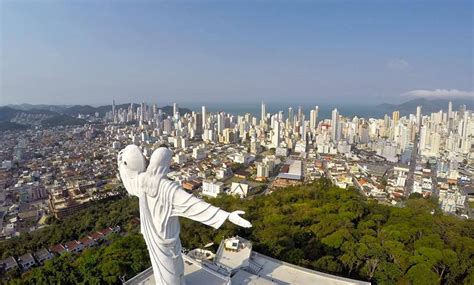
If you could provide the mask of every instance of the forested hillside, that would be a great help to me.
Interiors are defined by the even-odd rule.
[[[247,212],[245,217],[254,223],[250,230],[237,228],[227,222],[220,232],[183,220],[182,235],[183,244],[191,248],[204,245],[211,240],[217,243],[222,237],[237,234],[253,241],[255,250],[285,261],[328,273],[371,281],[376,284],[474,284],[474,221],[443,215],[434,201],[422,199],[409,199],[404,208],[399,208],[381,205],[374,201],[367,201],[355,191],[341,189],[331,185],[329,181],[321,179],[314,184],[287,188],[269,195],[241,202],[231,197],[223,197],[212,200],[213,204],[229,210],[241,208]]]
[[[19,256],[29,252],[33,252],[42,247],[48,247],[52,245],[83,237],[92,231],[99,230],[109,226],[119,225],[126,231],[131,227],[130,223],[133,218],[138,217],[138,200],[131,198],[126,198],[121,200],[115,200],[98,203],[62,221],[50,217],[49,226],[31,233],[26,233],[12,239],[4,241],[0,241],[0,260],[9,256]]]
[[[188,220],[182,220],[181,238],[184,247],[190,248],[201,247],[211,241],[217,246],[222,238],[237,234],[254,242],[254,250],[288,262],[333,274],[371,281],[375,284],[474,284],[474,222],[444,215],[439,211],[435,201],[414,198],[407,201],[404,209],[382,205],[374,201],[367,201],[354,190],[345,190],[332,186],[328,180],[321,179],[314,184],[283,189],[268,195],[242,201],[225,195],[209,201],[227,211],[242,209],[246,211],[245,218],[253,222],[253,229],[238,228],[230,223],[225,223],[221,229],[216,230]],[[22,279],[15,279],[19,283],[57,282],[68,283],[86,282],[91,283],[119,283],[118,275],[128,278],[147,267],[149,263],[143,239],[133,231],[128,236],[116,238],[109,246],[87,251],[78,256],[67,255],[49,262],[44,266],[24,274]],[[98,222],[89,215],[83,214],[76,219],[83,229],[89,229]],[[135,213],[137,205],[136,199],[129,198],[115,203],[127,203],[129,207],[122,205],[119,209],[132,209]],[[109,219],[122,220],[114,216],[124,215],[122,211],[109,212],[105,207],[100,213]]]

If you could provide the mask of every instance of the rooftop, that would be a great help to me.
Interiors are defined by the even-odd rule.
[[[301,180],[302,176],[302,161],[300,160],[292,160],[288,159],[286,165],[282,167],[282,172],[277,176],[280,178],[288,179]]]
[[[252,246],[251,243],[244,239],[239,237],[235,237],[222,241],[218,251],[214,259],[215,263],[219,264],[231,269],[239,269],[237,268],[248,266],[248,264],[252,250]]]
[[[277,284],[324,284],[329,285],[370,284],[370,282],[361,281],[337,276],[316,271],[305,268],[277,260],[259,253],[253,251],[252,256],[252,260],[262,266],[262,270],[258,272],[258,276],[265,280],[269,280]],[[239,283],[242,284],[253,284],[251,283]]]
[[[34,259],[31,253],[27,253],[23,255],[18,258],[18,260],[21,264],[22,263],[34,262]]]
[[[229,283],[228,278],[222,275],[207,268],[200,263],[190,258],[183,254],[184,264],[184,273],[186,284],[190,285],[195,284],[218,285],[224,285]],[[153,271],[152,266],[146,270],[140,273],[128,281],[124,282],[124,285],[155,285],[156,283],[153,275]]]
[[[222,241],[218,251],[213,262],[205,260],[201,262],[183,254],[186,284],[190,285],[195,284],[207,284],[211,285],[226,284],[277,284],[281,285],[296,284],[304,285],[309,284],[350,285],[362,284],[367,285],[371,282],[360,281],[319,272],[277,260],[259,253],[252,251],[252,247],[251,242],[239,237],[234,237]],[[151,267],[124,283],[130,285],[151,285],[155,284],[152,267]]]

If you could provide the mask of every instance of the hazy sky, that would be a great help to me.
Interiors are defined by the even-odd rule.
[[[82,104],[108,104],[114,99],[119,103],[134,101],[164,104],[172,102],[247,102],[272,101],[320,104],[339,102],[370,104],[384,102],[401,102],[416,96],[446,97],[473,96],[473,1],[353,1],[261,2],[247,1],[197,2],[119,1],[1,1],[0,105],[15,103]]]

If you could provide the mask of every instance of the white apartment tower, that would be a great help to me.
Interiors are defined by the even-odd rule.
[[[340,138],[340,134],[339,127],[340,129],[339,122],[339,114],[337,108],[336,108],[332,111],[331,130],[331,135],[332,141],[338,141]]]
[[[421,118],[422,120],[421,115],[422,117],[421,111],[422,107],[421,106],[417,106],[416,111],[416,126],[418,131],[421,124]]]
[[[318,105],[317,107],[316,105],[315,109],[311,110],[310,113],[310,129],[313,133],[317,128],[317,121],[319,109]]]
[[[449,101],[448,106],[448,120],[453,117],[452,114],[453,116],[452,109],[452,103],[453,102]]]
[[[177,113],[179,112],[179,108],[177,103],[173,103],[173,116]]]
[[[224,129],[224,113],[222,112],[221,111],[218,115],[217,125],[217,129],[218,135],[221,135]]]
[[[207,116],[206,111],[206,107],[204,106],[202,106],[202,128],[203,130],[206,129]]]
[[[279,147],[280,143],[280,122],[276,121],[274,125],[272,137],[272,143],[275,148]]]

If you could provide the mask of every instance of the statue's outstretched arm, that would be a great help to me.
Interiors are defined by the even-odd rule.
[[[227,219],[234,224],[244,227],[251,227],[251,223],[247,221],[239,216],[239,214],[243,214],[243,211],[237,211],[229,213],[204,201],[185,191],[176,185],[179,189],[177,189],[173,197],[173,206],[172,215],[185,217],[202,223],[215,228],[216,229],[220,227]]]

